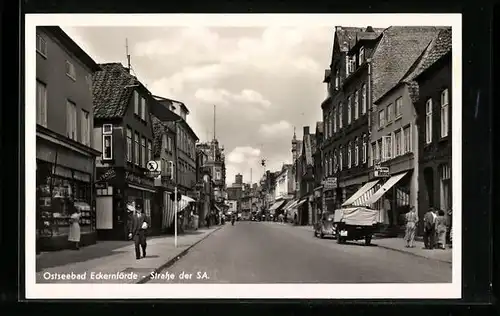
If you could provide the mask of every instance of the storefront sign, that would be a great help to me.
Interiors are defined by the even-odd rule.
[[[106,189],[108,187],[108,183],[106,182],[102,182],[98,183],[95,183],[95,188],[98,189]]]
[[[108,168],[97,178],[97,182],[101,182],[110,180],[116,177],[116,172],[114,168]],[[99,170],[98,168],[98,173],[100,173]]]
[[[150,179],[144,178],[136,175],[132,173],[127,171],[126,173],[125,171],[125,177],[126,181],[137,184],[141,185],[145,185],[153,187],[154,186],[154,182]]]
[[[385,167],[375,166],[374,169],[374,177],[377,178],[381,178],[390,177],[389,167]]]
[[[330,177],[326,179],[325,178],[324,185],[324,189],[326,190],[333,189],[337,188],[337,178],[335,177]]]

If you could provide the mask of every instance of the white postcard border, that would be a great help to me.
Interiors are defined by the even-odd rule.
[[[143,299],[194,298],[232,298],[349,299],[447,299],[462,298],[462,238],[461,229],[455,229],[462,226],[462,44],[462,14],[281,14],[277,15],[265,14],[215,14],[211,15],[199,14],[169,14],[167,19],[163,14],[26,14],[25,19],[25,130],[25,196],[26,200],[25,229],[25,286],[27,299]],[[208,26],[292,26],[309,27],[328,26],[332,28],[332,41],[334,25],[352,26],[387,25],[417,25],[452,26],[452,66],[453,70],[452,93],[452,162],[453,220],[454,234],[452,254],[452,282],[443,284],[188,284],[36,284],[36,259],[35,242],[36,220],[33,214],[36,209],[36,113],[35,109],[36,89],[34,84],[36,77],[35,29],[37,25],[80,26],[162,26],[166,27],[199,25]]]

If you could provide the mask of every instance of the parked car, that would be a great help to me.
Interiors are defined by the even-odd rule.
[[[315,223],[314,228],[314,236],[316,237],[323,238],[326,236],[336,237],[336,231],[334,223],[334,213],[333,213],[326,212],[322,214],[320,220]]]
[[[378,225],[379,211],[366,207],[353,207],[349,208],[342,208],[335,210],[334,219],[334,223],[336,230],[337,242],[340,244],[344,243],[349,240],[365,240],[365,245],[370,245],[373,234],[378,230]]]

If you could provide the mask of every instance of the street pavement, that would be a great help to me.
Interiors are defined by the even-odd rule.
[[[65,250],[54,252],[45,252],[37,256],[36,263],[36,283],[140,283],[152,272],[183,255],[188,249],[208,236],[221,227],[217,226],[209,229],[205,228],[179,235],[177,247],[175,247],[173,236],[160,236],[148,238],[147,256],[136,261],[133,241],[101,241],[96,244],[81,248],[79,251],[71,250]]]
[[[227,224],[189,250],[187,254],[174,264],[158,273],[148,283],[443,283],[452,281],[451,263],[436,260],[377,246],[378,240],[373,240],[373,246],[365,246],[361,241],[338,245],[335,240],[314,238],[312,227],[301,228],[286,224],[267,222],[237,222],[234,226]]]

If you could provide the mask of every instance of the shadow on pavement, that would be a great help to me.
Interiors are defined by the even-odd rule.
[[[347,241],[343,244],[348,245],[354,246],[371,247],[378,247],[378,245],[373,243],[372,243],[369,245],[365,245],[364,240],[363,242],[359,241],[361,242],[351,241]]]

